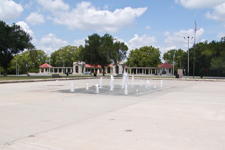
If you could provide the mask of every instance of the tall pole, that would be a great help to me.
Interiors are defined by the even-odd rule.
[[[193,69],[193,77],[194,79],[195,69],[195,41],[196,37],[197,25],[195,20],[195,27],[194,40],[194,56]]]
[[[173,61],[173,77],[174,75],[174,59],[176,50],[175,52],[174,50]]]
[[[189,38],[191,37],[187,36],[188,44],[188,79],[189,77]],[[186,40],[185,36],[184,39]],[[193,38],[192,36],[191,40]]]
[[[188,37],[188,79],[189,77],[189,35]]]

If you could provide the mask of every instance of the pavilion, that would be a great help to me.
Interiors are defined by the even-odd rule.
[[[166,73],[166,75],[172,75],[172,70],[173,66],[170,64],[166,62],[158,66],[159,72],[161,76],[164,70]]]
[[[52,66],[47,63],[45,63],[39,66],[39,73],[46,73],[50,72],[50,68],[54,68]]]

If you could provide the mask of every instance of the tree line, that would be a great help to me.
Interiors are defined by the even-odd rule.
[[[200,42],[192,46],[189,50],[189,75],[191,76],[195,75],[196,76],[225,76],[225,37],[222,37],[220,41],[216,41],[214,40],[210,42],[206,41],[202,42]],[[188,51],[185,51],[181,49],[172,49],[163,54],[163,59],[166,61],[171,64],[173,64],[173,56],[175,51],[175,55],[174,59],[175,65],[174,64],[175,69],[175,73],[177,73],[177,69],[181,68],[182,69],[184,70],[184,74],[187,75],[188,61]]]
[[[30,35],[24,31],[21,27],[15,24],[9,25],[2,21],[0,21],[0,72],[4,72],[4,77],[8,74],[15,74],[16,69],[21,74],[25,74],[29,72],[38,72],[40,65],[46,62],[55,67],[71,67],[74,61],[83,61],[92,65],[101,65],[104,73],[104,67],[112,63],[116,64],[122,60],[127,59],[126,65],[130,67],[156,67],[162,63],[161,58],[161,53],[159,49],[152,46],[145,46],[130,51],[128,56],[128,48],[125,43],[118,40],[110,34],[106,34],[102,36],[95,34],[90,35],[85,41],[85,46],[80,45],[79,47],[69,45],[61,48],[51,54],[50,57],[42,50],[36,50],[34,46],[31,42],[32,39]],[[208,42],[208,41],[198,43],[192,46],[189,50],[190,57],[189,62],[189,75],[206,76],[225,76],[225,49],[224,51],[225,43],[225,36],[219,41]],[[173,55],[174,59],[175,75],[179,68],[183,69],[185,75],[187,75],[188,57],[188,52],[181,49],[172,49],[163,54],[164,61],[173,65]]]

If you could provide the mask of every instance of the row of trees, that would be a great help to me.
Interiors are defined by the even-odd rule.
[[[61,48],[58,50],[52,53],[50,57],[47,56],[44,51],[40,50],[32,50],[21,53],[14,56],[9,65],[10,66],[8,69],[9,73],[15,73],[17,62],[18,68],[20,73],[34,72],[38,72],[38,67],[45,62],[49,63],[53,66],[63,66],[67,67],[71,66],[74,61],[84,60],[86,62],[92,64],[101,64],[101,66],[106,66],[111,63],[115,61],[117,62],[126,58],[127,47],[123,43],[117,42],[110,42],[115,44],[114,46],[110,45],[110,50],[107,51],[107,47],[101,47],[104,45],[93,46],[94,41],[90,40],[94,37],[101,38],[107,38],[105,37],[101,37],[95,33],[94,35],[90,36],[86,43],[85,47],[82,46],[78,47],[69,45]],[[189,75],[192,76],[193,74],[197,76],[205,75],[214,76],[225,76],[225,63],[225,49],[224,51],[225,43],[224,38],[219,42],[213,41],[209,43],[207,41],[196,44],[195,47],[190,48],[190,52]],[[129,55],[127,59],[126,65],[136,67],[146,67],[151,66],[156,67],[162,63],[160,57],[161,53],[158,48],[155,48],[151,46],[145,46],[138,49],[132,50]],[[183,69],[185,74],[187,75],[187,69],[188,55],[187,51],[180,49],[172,49],[163,54],[163,58],[167,63],[173,64],[173,56],[175,52],[174,60],[175,74],[179,68]],[[118,53],[121,55],[116,55],[117,51],[116,50],[122,51],[124,53]],[[105,54],[106,61],[103,61],[104,55]],[[116,49],[116,45],[118,48],[120,45],[120,48]],[[113,53],[113,47],[115,51]],[[103,49],[106,48],[106,51]],[[111,35],[104,35],[109,36]]]
[[[77,47],[68,45],[52,53],[50,58],[41,50],[35,50],[35,49],[31,42],[32,39],[29,34],[24,31],[17,24],[9,25],[2,21],[0,21],[0,70],[4,68],[4,75],[7,76],[7,71],[11,73],[16,70],[16,64],[18,64],[21,73],[34,72],[38,72],[38,67],[45,62],[47,62],[54,66],[72,66],[73,61],[84,61],[87,63],[94,65],[101,64],[104,73],[104,67],[114,62],[116,66],[119,61],[124,60],[127,56],[128,47],[124,43],[119,41],[115,38],[108,34],[101,36],[94,34],[90,36],[85,41],[85,45]],[[189,75],[194,75],[225,76],[225,64],[223,63],[225,60],[225,37],[218,41],[213,41],[208,43],[207,41],[198,43],[191,48],[190,49],[190,68]],[[145,46],[138,49],[132,50],[128,56],[126,64],[127,66],[142,67],[146,67],[151,66],[156,67],[161,64],[160,53],[159,49],[151,46]],[[173,64],[173,56],[175,52],[175,74],[178,68],[183,68],[185,75],[187,72],[188,52],[181,49],[173,49],[163,54],[163,58],[167,63]]]
[[[191,76],[195,75],[196,76],[225,76],[225,37],[219,41],[215,41],[209,42],[207,41],[198,43],[189,49],[189,75]],[[188,61],[188,52],[181,49],[172,49],[165,53],[164,52],[163,59],[166,61],[171,64],[173,64],[173,56],[175,51],[175,59],[174,57],[175,66],[174,64],[176,74],[177,69],[181,68],[183,69],[185,74],[187,75]]]

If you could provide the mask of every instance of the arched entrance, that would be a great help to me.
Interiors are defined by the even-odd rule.
[[[119,66],[116,66],[116,72],[118,75],[119,71]]]
[[[78,73],[79,70],[77,65],[75,68],[75,72]]]

